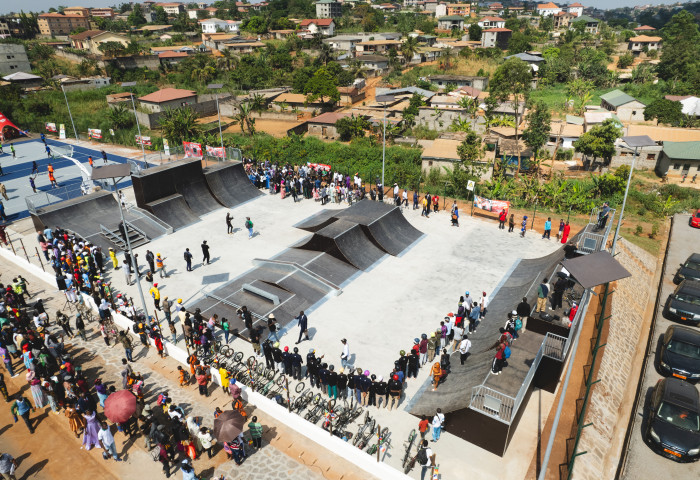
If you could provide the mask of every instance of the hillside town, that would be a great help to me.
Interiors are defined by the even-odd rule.
[[[0,390],[9,404],[0,418],[0,478],[63,478],[85,466],[74,478],[138,478],[228,479],[511,478],[518,480],[689,478],[700,475],[700,334],[700,241],[700,2],[600,7],[577,2],[404,0],[266,0],[187,2],[127,1],[109,6],[85,0],[83,6],[0,4],[0,365]],[[680,408],[665,417],[683,432],[682,440],[658,429],[664,405]],[[679,371],[665,355],[682,340],[688,360]],[[62,442],[81,455],[58,463]],[[672,306],[685,298],[689,311]],[[94,445],[103,457],[87,456]]]

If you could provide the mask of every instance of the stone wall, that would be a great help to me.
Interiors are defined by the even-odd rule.
[[[645,316],[656,297],[655,273],[657,268],[657,258],[623,239],[618,242],[616,259],[631,273],[631,277],[618,281],[612,299],[612,310],[607,341],[600,359],[598,374],[594,380],[601,380],[593,387],[584,424],[593,423],[583,430],[577,452],[589,452],[577,457],[573,474],[574,480],[594,480],[614,478],[624,441],[628,417],[620,414],[629,391],[634,391],[638,373],[634,362],[638,348],[645,349],[647,334]]]

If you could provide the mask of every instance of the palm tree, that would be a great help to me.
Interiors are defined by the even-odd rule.
[[[134,121],[132,112],[127,109],[123,104],[118,104],[113,108],[109,108],[107,112],[107,118],[110,122],[114,129],[122,129],[131,127],[133,125]]]
[[[267,102],[264,96],[258,93],[255,93],[248,99],[247,104],[252,111],[258,112],[266,110],[267,106]]]
[[[454,57],[454,53],[452,48],[448,46],[442,50],[440,64],[441,62],[441,69],[448,70],[452,65],[452,58]]]
[[[322,65],[327,65],[329,61],[334,61],[333,50],[330,44],[324,42],[320,45],[319,52],[319,60],[324,64]]]
[[[197,122],[198,114],[189,108],[183,107],[177,108],[166,108],[162,113],[159,122],[164,137],[174,144],[179,144],[183,141],[187,141],[195,139],[201,135],[201,130],[200,126]]]
[[[252,117],[253,111],[249,103],[242,103],[238,105],[239,113],[233,117],[235,122],[240,126],[242,133],[245,133],[245,129],[247,128],[250,135],[254,135],[255,131],[255,119]]]
[[[205,65],[198,68],[196,67],[192,69],[190,77],[193,81],[197,81],[203,84],[208,82],[215,74],[216,70],[213,66],[209,65]]]
[[[401,48],[401,54],[405,60],[406,64],[408,64],[416,53],[418,48],[418,42],[417,37],[413,37],[409,36],[404,42]]]
[[[218,68],[223,71],[229,71],[233,69],[237,65],[238,61],[238,57],[232,55],[230,50],[226,49],[221,51],[222,56],[217,59]]]

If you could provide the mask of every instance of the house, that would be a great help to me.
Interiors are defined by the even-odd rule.
[[[692,176],[700,173],[700,141],[691,141],[681,142],[663,141],[663,149],[659,157],[656,168],[657,173],[662,176],[667,174],[682,175],[688,175]]]
[[[680,102],[682,106],[682,113],[689,116],[696,117],[700,117],[700,98],[691,95],[683,96],[666,95],[664,98],[667,100],[673,101]]]
[[[300,23],[300,27],[305,30],[307,30],[312,34],[320,33],[326,36],[333,36],[335,31],[335,24],[334,20],[330,18],[324,19],[310,19],[304,20]]]
[[[197,95],[196,91],[171,88],[165,88],[139,98],[138,99],[142,107],[152,113],[160,113],[166,108],[174,108],[197,103]]]
[[[16,72],[3,77],[2,79],[14,85],[17,85],[24,89],[32,89],[37,88],[43,86],[44,82],[43,78],[29,73],[21,72]]]
[[[110,77],[99,76],[76,78],[64,75],[53,76],[52,79],[60,83],[65,91],[73,91],[77,90],[82,91],[95,89],[110,85],[111,81]]]
[[[443,109],[462,109],[459,105],[460,98],[458,97],[447,95],[434,95],[430,100],[430,106],[433,107]]]
[[[289,110],[291,111],[295,110],[308,113],[332,111],[333,107],[330,103],[321,101],[321,98],[309,103],[305,94],[282,93],[274,99],[271,106],[274,111],[280,112]]]
[[[657,36],[638,35],[640,36],[630,37],[628,44],[628,48],[634,55],[638,55],[643,52],[647,52],[653,50],[659,50],[661,46],[662,38]]]
[[[502,4],[498,2],[495,2],[488,5],[489,10],[496,12],[500,15],[501,14],[503,14],[504,8]]]
[[[165,3],[156,3],[152,6],[157,7],[162,7],[168,15],[176,16],[185,11],[185,5],[181,3],[171,2]]]
[[[456,162],[462,162],[458,152],[458,148],[462,142],[460,140],[444,138],[438,138],[424,148],[421,158],[421,169],[426,176],[430,170],[436,168],[442,171],[444,166],[451,170]],[[491,175],[490,161],[482,161],[483,166],[487,167],[482,175],[482,179],[489,179]]]
[[[489,48],[496,47],[504,50],[508,48],[509,41],[512,35],[512,31],[510,29],[502,28],[493,28],[482,31],[481,46],[484,48]]]
[[[365,92],[360,90],[355,86],[349,86],[345,87],[337,87],[340,95],[339,105],[348,106],[361,101],[365,99]]]
[[[412,57],[409,61],[409,63],[414,64],[437,61],[441,56],[443,52],[441,48],[425,46],[420,46],[416,48],[416,51]]]
[[[224,41],[219,45],[221,46],[220,50],[228,50],[233,53],[240,54],[248,54],[252,53],[257,50],[266,47],[264,43],[260,41],[247,39],[233,39]]]
[[[627,128],[626,136],[634,136],[647,135],[653,140],[658,143],[663,142],[682,142],[695,141],[700,142],[700,129],[666,127],[640,124],[630,124]]]
[[[87,51],[95,55],[105,55],[99,48],[101,45],[108,42],[114,42],[119,43],[126,48],[129,44],[128,38],[120,34],[106,31],[94,30],[89,30],[69,37],[71,42],[71,47],[80,50]]]
[[[478,89],[482,91],[487,90],[489,77],[464,76],[458,75],[432,75],[428,77],[428,81],[440,87],[451,85],[458,87],[466,86]]]
[[[177,65],[185,59],[190,56],[185,52],[166,51],[158,54],[159,59],[161,64],[166,65]]]
[[[601,100],[601,107],[609,111],[614,112],[620,120],[628,122],[633,121],[644,121],[644,113],[645,105],[629,95],[617,89],[600,96]]]
[[[447,16],[460,16],[465,17],[470,15],[471,11],[471,3],[453,3],[451,4],[447,4],[446,13]]]
[[[553,22],[553,28],[557,30],[564,29],[568,29],[572,22],[577,20],[578,16],[572,13],[564,12],[562,11],[552,16]]]
[[[66,15],[74,15],[81,16],[87,18],[90,16],[90,10],[84,7],[67,7],[65,8],[64,8],[62,13]]]
[[[98,17],[102,18],[113,19],[115,15],[114,10],[108,7],[103,8],[90,8],[90,17]]]
[[[615,113],[609,111],[603,110],[598,111],[590,111],[584,112],[584,131],[589,131],[593,127],[602,124],[606,120],[610,119],[614,120],[617,126],[621,128],[623,126],[620,120]]]
[[[576,3],[570,4],[566,7],[567,13],[579,16],[583,15],[583,11],[584,7],[583,5],[577,2]]]
[[[480,19],[477,23],[482,29],[499,28],[505,28],[505,20],[500,17],[486,16]]]
[[[550,136],[548,145],[556,147],[558,142],[560,149],[569,149],[573,148],[573,142],[579,139],[583,135],[584,131],[583,125],[579,125],[561,122],[551,122],[550,129]]]
[[[323,40],[324,43],[328,43],[334,51],[339,51],[354,52],[356,44],[364,40],[364,38],[360,35],[338,35]]]
[[[212,19],[203,20],[199,22],[202,28],[202,33],[215,33],[220,32],[235,33],[239,33],[239,28],[242,23],[241,21],[227,20],[222,20],[215,18],[210,18]]]
[[[308,134],[325,139],[335,140],[340,137],[335,125],[338,120],[350,116],[350,113],[330,112],[326,112],[307,121],[307,130]]]
[[[551,2],[542,4],[538,4],[536,10],[539,16],[543,17],[555,15],[563,10],[562,8]]]
[[[380,74],[388,69],[389,63],[389,58],[385,56],[379,55],[362,55],[357,57],[356,57],[355,61],[359,62],[363,67],[375,73],[375,74]]]
[[[464,17],[456,15],[450,16],[445,16],[438,18],[438,29],[440,30],[451,31],[452,29],[463,30],[464,28]]]
[[[20,71],[30,71],[31,69],[25,46],[21,44],[1,43],[0,46],[0,74],[6,75],[12,73]]]
[[[599,20],[585,15],[582,15],[572,21],[570,25],[570,29],[580,22],[585,22],[585,27],[584,31],[593,34],[597,34],[599,30],[599,26],[600,22]]]
[[[57,13],[45,13],[39,15],[37,20],[39,29],[41,35],[51,37],[59,35],[64,36],[70,35],[74,31],[80,28],[90,30],[90,24],[89,17],[80,15],[64,15]]]
[[[119,93],[106,95],[106,99],[108,106],[113,107],[120,104],[124,104],[129,103],[130,105],[132,94],[131,92],[123,92]]]
[[[371,55],[384,54],[388,53],[392,48],[398,51],[403,43],[397,40],[373,40],[371,41],[366,41],[355,43],[355,52],[356,56],[371,54]]]
[[[657,31],[656,30],[656,28],[646,25],[645,25],[634,28],[634,32],[640,34],[645,34],[653,32]]]
[[[334,0],[320,0],[316,2],[316,14],[317,18],[336,18],[342,16],[342,3],[338,1]]]

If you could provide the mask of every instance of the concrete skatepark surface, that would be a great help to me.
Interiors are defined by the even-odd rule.
[[[542,240],[534,231],[524,238],[497,229],[497,222],[463,217],[459,228],[450,226],[449,213],[432,214],[429,219],[412,210],[404,210],[405,218],[426,236],[399,257],[386,255],[367,272],[354,270],[352,282],[338,282],[343,290],[341,296],[325,296],[323,301],[307,311],[311,341],[302,343],[302,351],[312,347],[330,363],[340,366],[341,338],[348,338],[353,365],[386,377],[401,349],[409,350],[414,338],[434,330],[447,312],[456,310],[458,296],[469,290],[474,294],[483,290],[491,293],[516,261],[521,258],[538,258],[553,252],[559,245],[554,241]],[[283,200],[278,196],[265,195],[232,210],[236,232],[227,236],[223,209],[204,215],[199,222],[174,233],[154,240],[147,248],[164,256],[169,279],[157,279],[162,296],[169,296],[172,301],[181,297],[188,308],[204,297],[202,290],[213,290],[257,266],[256,258],[277,259],[284,257],[279,253],[308,237],[309,233],[292,226],[310,221],[310,217],[320,211],[342,212],[345,208],[334,204],[323,207],[317,202],[306,200],[294,204],[290,198]],[[538,390],[535,402],[527,403],[525,413],[505,458],[498,457],[445,432],[439,442],[433,445],[444,478],[522,478],[534,452],[538,426],[538,414],[545,418],[551,403],[551,395]],[[392,432],[392,445],[383,461],[399,469],[403,452],[401,444],[418,420],[404,410],[427,378],[427,369],[422,368],[417,379],[409,379],[399,411],[370,409],[370,413]],[[135,287],[125,285],[122,273],[109,270],[107,276],[116,289],[138,300]],[[208,239],[213,262],[209,265],[199,263],[199,243]],[[291,324],[281,332],[283,345],[294,345],[299,331]],[[195,256],[194,272],[186,272],[182,252],[188,246]],[[242,224],[249,215],[255,224],[255,236],[250,241]],[[234,338],[232,348],[251,354],[253,350],[247,342]],[[462,368],[457,358],[452,357],[453,370],[470,368],[469,360]],[[420,471],[414,470],[410,476],[418,479]],[[146,247],[135,250],[143,257]],[[147,299],[148,310],[152,313],[152,303]],[[146,292],[151,285],[143,283]]]

